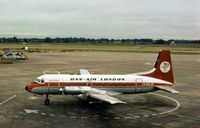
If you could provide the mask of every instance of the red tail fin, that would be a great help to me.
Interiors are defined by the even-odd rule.
[[[154,71],[150,73],[145,75],[146,76],[152,77],[167,81],[173,83],[174,83],[173,72],[172,68],[172,64],[171,60],[170,51],[168,50],[163,50],[161,51],[160,51],[155,64],[154,66],[155,70]]]

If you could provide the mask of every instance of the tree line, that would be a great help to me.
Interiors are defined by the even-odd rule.
[[[100,39],[86,38],[69,37],[63,38],[58,37],[54,38],[49,37],[41,38],[26,38],[8,37],[2,37],[4,38],[0,38],[0,43],[84,43],[101,44],[200,44],[200,40],[175,40],[171,39],[169,40],[157,39],[157,40],[145,38],[139,39],[117,39],[99,38]]]

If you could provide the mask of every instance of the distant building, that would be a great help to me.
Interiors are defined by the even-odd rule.
[[[29,49],[28,47],[23,47],[22,49],[26,51],[30,50]]]
[[[22,42],[23,45],[28,43],[26,42]]]

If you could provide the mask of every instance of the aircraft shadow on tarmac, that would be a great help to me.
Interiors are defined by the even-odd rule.
[[[159,97],[152,95],[147,94],[145,95],[139,95],[131,96],[131,94],[128,98],[125,96],[119,98],[122,98],[125,102],[126,100],[127,104],[119,104],[111,105],[107,103],[103,102],[90,103],[86,100],[82,100],[77,98],[67,97],[69,98],[62,98],[62,100],[59,99],[61,98],[52,98],[55,96],[52,96],[51,104],[48,106],[45,105],[40,102],[37,104],[41,104],[40,106],[45,109],[46,113],[48,111],[55,113],[62,113],[67,114],[72,113],[76,115],[86,116],[91,114],[100,116],[105,117],[116,116],[116,114],[121,114],[123,115],[128,113],[134,115],[148,114],[157,113],[161,113],[161,112],[169,110],[175,107],[175,105],[173,102],[161,97]]]

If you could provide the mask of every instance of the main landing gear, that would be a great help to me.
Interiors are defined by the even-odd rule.
[[[48,98],[48,94],[46,94],[45,105],[49,105],[50,104],[50,100]]]

